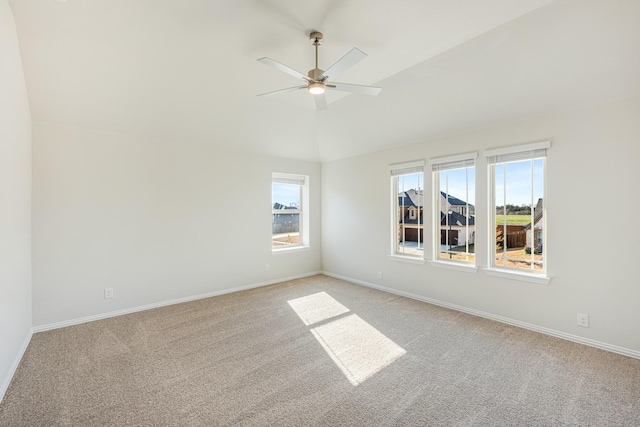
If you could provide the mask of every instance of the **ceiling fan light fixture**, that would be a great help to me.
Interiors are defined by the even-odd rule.
[[[308,90],[310,94],[315,95],[320,95],[325,93],[325,87],[324,83],[320,82],[310,82],[308,86]]]

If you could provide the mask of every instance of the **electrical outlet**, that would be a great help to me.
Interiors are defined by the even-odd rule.
[[[112,288],[105,288],[104,291],[104,298],[107,299],[113,298],[114,294],[114,289]]]
[[[270,271],[270,266],[269,264],[265,264],[264,269],[265,273],[266,272]]]
[[[383,278],[383,274],[382,272],[378,272],[377,274],[377,278],[380,280],[384,279]]]
[[[580,326],[589,328],[589,317],[587,314],[579,313],[577,315],[577,325]]]

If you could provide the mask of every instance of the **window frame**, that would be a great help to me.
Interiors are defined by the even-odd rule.
[[[271,239],[271,249],[272,253],[281,253],[306,249],[310,247],[309,230],[309,176],[305,175],[275,172],[272,172],[271,187],[271,222],[272,226]],[[274,183],[299,185],[299,190],[300,206],[296,209],[285,211],[289,214],[299,214],[298,234],[299,233],[298,243],[281,246],[273,246],[273,215],[284,213],[277,210],[273,209],[274,200],[273,199],[273,187]]]
[[[473,188],[474,196],[474,200],[477,192],[477,173],[476,160],[478,157],[478,152],[470,152],[461,154],[443,157],[433,158],[429,160],[432,174],[432,243],[432,255],[430,261],[433,265],[448,267],[454,266],[462,270],[476,272],[477,270],[476,264],[478,257],[474,249],[474,260],[464,260],[441,258],[441,226],[440,222],[441,202],[441,173],[445,171],[454,170],[465,169],[473,167],[474,177],[474,184]],[[465,216],[467,220],[466,227],[467,236],[466,241],[468,243],[470,234],[468,229],[469,225],[469,177],[467,171],[466,184],[466,212]],[[477,222],[474,216],[474,235],[477,239]],[[449,197],[452,194],[447,193]]]
[[[423,264],[425,260],[424,249],[424,238],[425,234],[424,220],[426,215],[424,203],[425,199],[425,175],[424,170],[426,162],[422,160],[389,165],[390,179],[390,192],[391,198],[390,202],[391,212],[390,216],[391,220],[390,233],[390,259],[397,261],[402,261]],[[399,242],[398,228],[400,223],[400,219],[398,214],[400,205],[398,203],[400,190],[398,185],[400,176],[415,174],[420,172],[423,176],[419,179],[418,190],[421,188],[423,192],[422,197],[423,203],[421,216],[419,210],[416,215],[418,222],[417,232],[418,236],[418,247],[422,241],[422,252],[417,255],[398,252]],[[422,230],[422,240],[419,238]],[[422,223],[419,222],[422,217]]]
[[[484,154],[487,161],[488,197],[488,252],[488,266],[485,270],[487,274],[519,280],[542,284],[548,284],[551,279],[548,275],[548,244],[547,209],[548,205],[547,182],[547,166],[548,150],[551,146],[551,140],[488,150]],[[496,260],[497,255],[496,246],[496,165],[525,161],[534,161],[538,159],[542,160],[542,232],[542,270],[527,269],[505,265],[497,265]],[[531,192],[531,228],[532,240],[535,235],[535,218],[534,207],[536,206],[533,188],[533,170],[530,184]],[[531,250],[531,263],[535,254]],[[508,202],[503,199],[503,206]]]

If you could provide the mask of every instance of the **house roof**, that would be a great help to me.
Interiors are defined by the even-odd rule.
[[[273,210],[297,210],[298,208],[294,206],[286,206],[277,202],[273,204]]]
[[[398,205],[401,206],[409,207],[412,206],[416,206],[413,202],[410,197],[409,197],[404,193],[402,193],[398,198]]]
[[[421,208],[424,206],[424,194],[423,190],[410,189],[401,193],[398,200],[400,205],[411,207],[411,206]],[[450,205],[455,206],[467,206],[466,202],[451,195],[449,195],[449,201]],[[447,194],[441,191],[441,195],[446,198]],[[469,204],[470,208],[474,205]]]
[[[398,199],[399,206],[423,208],[423,190],[417,190],[411,189],[400,193]]]
[[[453,206],[466,206],[467,202],[464,201],[453,196],[449,194],[448,197],[449,204]],[[445,192],[441,191],[441,195],[446,199],[447,199],[447,195]],[[473,204],[469,204],[470,207],[473,207]]]
[[[552,111],[566,110],[640,95],[640,34],[637,30],[640,2],[636,0],[603,1],[495,0],[456,2],[416,1],[397,3],[383,0],[366,0],[301,2],[292,0],[233,2],[221,0],[156,2],[8,0],[15,21],[33,121],[169,141],[181,147],[186,143],[213,143],[221,152],[231,149],[311,161],[329,161],[424,141],[489,124]],[[380,96],[372,97],[327,91],[328,110],[316,112],[312,96],[303,90],[257,98],[257,94],[294,86],[302,82],[255,61],[267,56],[304,74],[314,66],[309,31],[322,31],[325,40],[319,51],[319,66],[325,70],[355,46],[369,56],[336,78],[342,82],[383,87]]]
[[[411,189],[405,192],[406,196],[410,198],[414,206],[419,207],[423,207],[424,205],[424,197],[423,190],[419,190]]]
[[[460,214],[454,211],[449,213],[448,223],[446,216],[443,212],[440,213],[441,217],[441,226],[445,226],[448,224],[454,226],[462,226],[466,225],[466,220],[467,222],[466,216]],[[469,215],[469,225],[475,225],[475,217]]]

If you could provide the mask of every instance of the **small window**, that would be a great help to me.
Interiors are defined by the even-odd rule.
[[[278,173],[273,173],[272,178],[272,250],[291,248],[299,246],[308,246],[308,176],[295,175]]]
[[[433,246],[434,261],[458,262],[475,264],[475,161],[478,153],[471,153],[430,160],[433,177],[433,219],[434,225]]]
[[[486,151],[489,171],[490,207],[490,242],[491,266],[495,268],[506,269],[542,275],[546,275],[546,209],[545,202],[547,150],[550,146],[550,141]]]
[[[392,222],[391,226],[392,240],[392,255],[411,257],[424,260],[424,228],[423,224],[424,202],[424,161],[390,165],[391,176]]]

